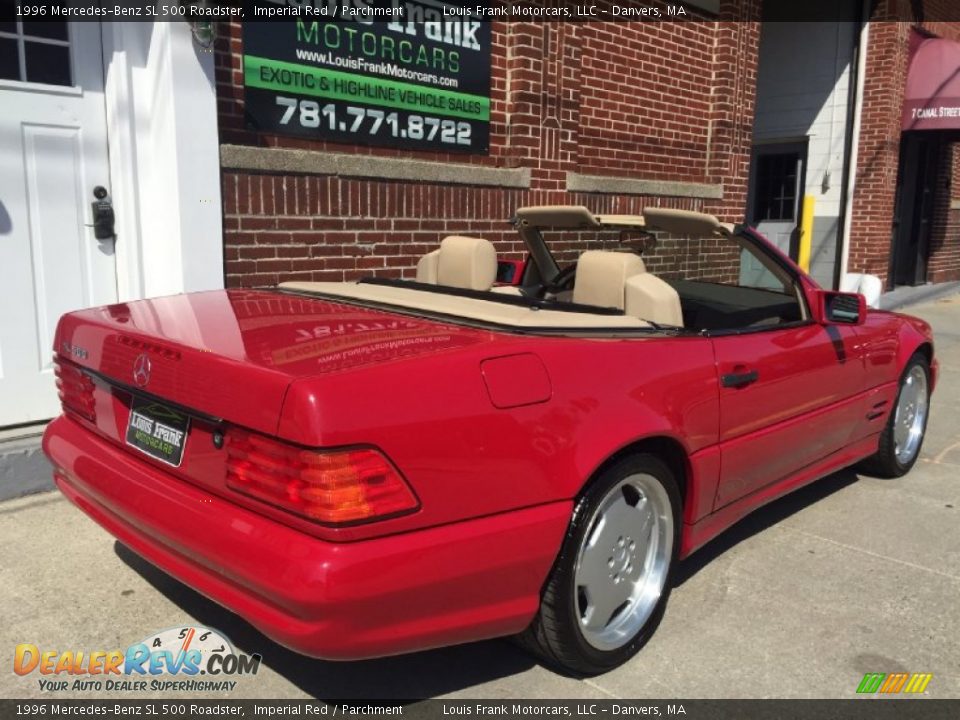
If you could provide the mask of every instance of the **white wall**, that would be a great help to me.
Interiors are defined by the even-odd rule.
[[[223,251],[218,134],[212,52],[196,46],[186,21],[146,23],[124,22],[103,24],[107,115],[113,197],[117,219],[118,288],[120,300],[132,299],[223,287]]]

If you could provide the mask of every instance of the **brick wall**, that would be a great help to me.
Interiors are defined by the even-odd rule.
[[[957,11],[950,0],[925,0],[918,2],[903,0],[880,0],[875,10],[869,32],[855,189],[853,203],[850,250],[848,266],[850,272],[867,272],[887,279],[892,248],[892,232],[901,136],[901,111],[908,69],[910,28],[915,26],[940,37],[960,41],[960,23],[942,22],[936,18],[955,17]],[[933,282],[960,280],[960,211],[949,209],[949,198],[958,192],[957,175],[949,170],[958,166],[952,152],[943,162],[931,239],[928,279]],[[901,19],[914,17],[916,22],[906,22]]]
[[[731,19],[759,16],[759,0],[723,0],[720,20],[690,23],[552,23],[493,23],[491,141],[489,156],[449,155],[344,145],[252,133],[243,126],[242,43],[238,24],[227,25],[216,47],[216,78],[222,143],[418,159],[505,168],[530,168],[530,189],[391,181],[374,178],[274,173],[228,169],[223,172],[226,279],[228,286],[255,286],[286,280],[342,280],[367,275],[412,277],[418,257],[435,248],[443,236],[453,233],[477,234],[493,241],[502,255],[519,257],[523,250],[506,220],[521,205],[551,203],[584,204],[595,212],[640,213],[647,204],[710,211],[729,221],[743,220],[754,100],[759,25]],[[567,192],[568,172],[723,185],[723,199]],[[587,243],[571,243],[563,252],[572,259]]]
[[[904,23],[889,21],[871,23],[863,84],[863,95],[848,264],[848,271],[872,273],[886,279],[888,268],[900,142],[900,115],[906,78],[908,29]]]
[[[704,182],[709,180],[708,159],[713,85],[711,81],[719,32],[714,25],[703,23],[656,23],[646,26],[641,33],[633,23],[592,23],[583,29],[580,86],[581,108],[578,141],[578,159],[581,172]]]

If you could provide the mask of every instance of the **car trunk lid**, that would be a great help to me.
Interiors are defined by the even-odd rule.
[[[490,333],[343,303],[267,291],[235,290],[187,294],[94,308],[64,315],[58,327],[55,343],[57,354],[88,370],[113,387],[162,400],[211,419],[221,419],[269,434],[275,434],[286,390],[293,380],[445,351],[482,341]]]

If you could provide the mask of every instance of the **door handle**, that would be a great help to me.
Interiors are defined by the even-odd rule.
[[[759,377],[759,373],[756,369],[746,372],[725,374],[721,376],[721,383],[723,387],[729,387],[738,388],[743,387],[757,381]]]
[[[92,225],[94,229],[94,236],[97,240],[114,239],[115,235],[114,222],[115,224],[115,215],[111,200],[106,189],[102,186],[95,186],[93,193],[96,200],[91,204],[93,221]]]

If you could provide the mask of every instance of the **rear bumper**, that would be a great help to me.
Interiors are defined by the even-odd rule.
[[[268,636],[302,654],[331,659],[357,659],[387,655],[511,634],[523,630],[537,611],[541,587],[556,556],[571,514],[571,503],[561,502],[394,536],[351,543],[328,543],[276,522],[173,477],[94,435],[69,418],[61,417],[49,424],[42,446],[54,465],[56,484],[70,500],[131,549],[181,581],[248,620]]]

